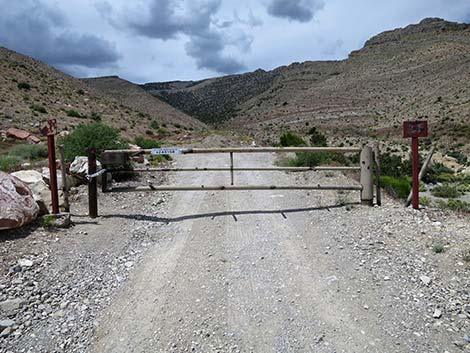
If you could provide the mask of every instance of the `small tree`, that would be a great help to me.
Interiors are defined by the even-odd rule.
[[[104,150],[113,149],[123,149],[128,148],[128,144],[123,139],[119,133],[119,130],[100,122],[93,122],[91,123],[78,125],[70,135],[64,137],[62,140],[65,152],[65,158],[69,161],[73,160],[76,156],[86,156],[88,148],[95,148],[99,157]]]

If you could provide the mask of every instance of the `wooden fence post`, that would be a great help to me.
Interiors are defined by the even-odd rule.
[[[366,145],[362,150],[360,156],[360,165],[361,169],[360,178],[360,182],[362,186],[361,195],[361,203],[373,206],[373,199],[374,195],[373,190],[373,155],[372,148]]]
[[[89,205],[89,218],[95,218],[98,216],[97,193],[97,177],[92,177],[88,183]],[[88,151],[88,175],[92,175],[92,174],[96,173],[96,150],[91,147]]]

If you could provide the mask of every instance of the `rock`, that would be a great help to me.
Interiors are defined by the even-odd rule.
[[[0,320],[0,331],[4,330],[4,329],[15,325],[15,321],[8,319],[4,319],[6,320]]]
[[[26,259],[22,259],[18,260],[18,265],[22,267],[32,267],[33,265],[33,261]]]
[[[9,128],[7,131],[7,137],[13,138],[16,139],[25,140],[31,135],[29,132],[22,130],[14,128]]]
[[[0,171],[0,230],[17,228],[30,223],[35,220],[39,212],[39,207],[35,201],[33,194],[27,185],[17,178]]]
[[[25,183],[29,185],[34,184],[43,180],[42,174],[37,171],[33,170],[24,170],[16,172],[10,174],[16,177]]]
[[[469,334],[465,334],[467,335],[464,335],[463,339],[468,343],[470,343],[470,335]]]
[[[3,337],[8,337],[6,336],[10,335],[11,331],[12,331],[11,327],[9,327],[5,328],[2,332],[1,330],[0,337],[0,338]]]
[[[23,299],[19,298],[8,300],[1,302],[0,303],[0,312],[3,313],[7,316],[11,316],[12,315],[26,303]]]
[[[433,318],[440,318],[442,315],[442,311],[439,309],[435,309],[434,313],[433,314]]]
[[[26,170],[24,171],[19,171],[11,174],[19,179],[28,185],[32,192],[34,198],[38,205],[40,210],[39,215],[48,214],[52,204],[50,189],[43,179],[43,175],[37,171],[31,170]]]
[[[74,160],[70,166],[69,171],[71,175],[80,179],[84,182],[86,183],[87,181],[86,177],[88,174],[88,158],[83,156],[77,156]],[[97,162],[97,171],[101,170],[102,169],[102,165],[98,160]],[[101,177],[97,177],[99,184],[101,181]]]
[[[420,278],[420,280],[424,283],[422,284],[429,285],[431,282],[431,278],[425,275],[421,275]]]
[[[44,226],[44,227],[51,228],[68,228],[70,227],[74,224],[71,220],[71,215],[68,213],[63,213],[59,214],[52,214],[43,216],[43,220],[42,222]]]

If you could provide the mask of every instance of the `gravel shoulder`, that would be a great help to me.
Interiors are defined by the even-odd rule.
[[[86,195],[84,187],[75,196],[73,212],[76,225],[68,230],[47,231],[37,226],[0,234],[0,321],[7,319],[14,321],[8,333],[0,339],[0,352],[397,352],[464,352],[470,348],[470,265],[462,256],[470,247],[470,222],[468,218],[431,211],[416,212],[388,199],[382,208],[357,205],[358,193],[329,191],[192,192],[100,195],[100,217],[94,221],[86,218]],[[259,173],[236,173],[236,184],[347,184],[355,181],[338,173]],[[168,184],[228,184],[229,173],[180,173],[169,177]],[[228,165],[228,158],[221,161],[218,155],[182,156],[175,161],[176,166]],[[237,166],[272,165],[275,155],[235,155]],[[444,253],[434,253],[433,246],[443,245]]]

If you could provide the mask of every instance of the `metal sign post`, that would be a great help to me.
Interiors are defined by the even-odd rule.
[[[403,124],[403,134],[404,138],[412,138],[412,204],[414,209],[419,209],[419,154],[418,150],[419,146],[419,137],[428,137],[428,130],[427,121],[405,121]]]
[[[52,205],[52,214],[60,214],[59,207],[58,197],[57,174],[56,158],[55,147],[55,136],[57,129],[57,123],[55,119],[49,119],[47,125],[48,126],[43,127],[41,131],[43,135],[47,136],[48,148],[48,157],[50,177],[50,185]]]

